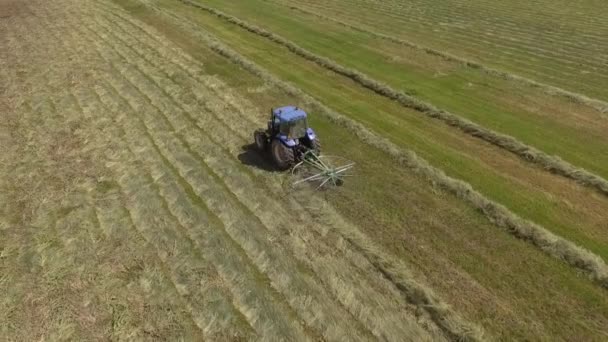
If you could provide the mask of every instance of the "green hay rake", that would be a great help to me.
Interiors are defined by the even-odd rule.
[[[340,186],[344,183],[344,178],[352,176],[349,172],[354,167],[355,163],[340,157],[321,155],[317,154],[314,150],[308,150],[303,155],[301,161],[294,166],[291,172],[293,179],[291,183],[292,187],[296,188],[305,184],[312,184],[316,186],[316,190],[322,189],[331,186]]]

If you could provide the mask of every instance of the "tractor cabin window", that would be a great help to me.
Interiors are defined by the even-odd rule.
[[[290,139],[302,138],[302,137],[306,136],[307,122],[305,118],[300,118],[302,119],[298,119],[286,122],[281,123],[280,132],[286,135]]]

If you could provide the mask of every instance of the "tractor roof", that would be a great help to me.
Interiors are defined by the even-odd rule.
[[[286,107],[274,108],[273,113],[282,121],[287,121],[287,122],[303,118],[306,118],[307,114],[303,110],[298,108],[294,106],[284,106]]]

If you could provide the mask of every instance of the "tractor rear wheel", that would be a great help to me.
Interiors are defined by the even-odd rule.
[[[295,158],[294,151],[292,148],[285,146],[282,142],[277,139],[272,141],[271,148],[272,156],[277,167],[282,170],[285,170],[291,167],[295,164]]]
[[[311,148],[315,151],[316,155],[320,155],[321,153],[321,144],[318,138],[315,138],[311,143]]]
[[[256,146],[258,150],[262,151],[266,150],[268,143],[268,139],[267,135],[265,131],[261,129],[259,129],[254,132],[254,139]]]

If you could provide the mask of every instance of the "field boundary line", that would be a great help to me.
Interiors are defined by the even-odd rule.
[[[336,23],[347,28],[371,35],[371,36],[422,51],[428,54],[436,56],[450,62],[454,62],[470,68],[479,70],[487,74],[504,79],[520,82],[534,88],[538,88],[547,94],[555,96],[560,96],[570,100],[593,108],[603,114],[608,114],[608,102],[602,100],[591,98],[583,94],[570,91],[554,86],[521,76],[496,69],[477,62],[473,61],[442,51],[417,44],[403,39],[355,26],[346,22],[314,12],[292,4],[278,3],[272,0],[262,0],[267,1],[313,16]]]
[[[476,190],[468,183],[448,176],[442,171],[432,166],[425,160],[419,157],[415,152],[398,146],[359,123],[343,115],[332,110],[311,96],[289,83],[281,80],[263,68],[238,53],[221,42],[211,34],[199,27],[198,35],[210,49],[268,83],[272,84],[283,90],[287,94],[299,97],[311,107],[315,108],[329,120],[347,129],[364,142],[387,153],[396,160],[404,167],[423,177],[433,185],[443,189],[469,204],[480,212],[492,223],[518,238],[528,241],[546,253],[576,268],[584,271],[593,280],[603,287],[608,289],[608,265],[598,256],[588,250],[552,233],[545,228],[533,222],[521,218],[502,205],[487,198]]]
[[[440,120],[448,125],[456,128],[468,135],[478,138],[514,154],[525,161],[536,164],[550,172],[573,180],[582,185],[594,188],[604,195],[608,197],[608,181],[582,168],[577,167],[557,156],[552,156],[522,142],[511,136],[493,131],[455,114],[438,108],[429,103],[420,100],[403,92],[399,91],[356,70],[345,67],[328,58],[317,55],[282,37],[271,32],[210,7],[196,3],[190,0],[178,0],[187,5],[201,9],[254,34],[258,35],[285,47],[293,53],[322,67],[352,80],[358,84],[380,95],[395,101],[407,108],[413,109],[429,117]]]

